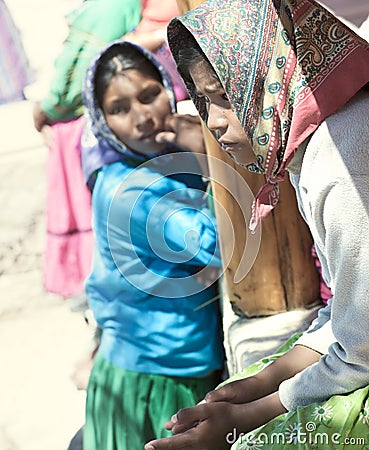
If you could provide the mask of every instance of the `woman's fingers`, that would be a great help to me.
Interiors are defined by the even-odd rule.
[[[196,448],[196,443],[191,435],[193,430],[190,430],[190,432],[179,434],[168,438],[164,438],[152,441],[146,444],[144,448],[146,450],[184,450],[188,449],[188,450]]]
[[[161,143],[175,143],[176,141],[176,135],[174,132],[168,131],[164,131],[166,132],[161,132],[156,135],[155,140],[156,142]]]
[[[221,402],[227,402],[235,404],[244,403],[253,400],[250,395],[250,379],[242,379],[244,380],[239,380],[229,383],[218,389],[209,392],[205,397],[206,403]]]
[[[178,411],[171,419],[171,423],[173,424],[171,429],[174,434],[182,433],[194,427],[199,423],[205,420],[207,416],[206,411],[203,404],[189,408],[185,408]]]
[[[232,429],[234,416],[232,412],[236,406],[223,403],[214,403],[210,405],[206,404],[198,405],[192,408],[187,408],[179,411],[176,416],[172,421],[176,422],[172,429],[183,425],[192,423],[193,427],[181,432],[177,430],[177,434],[171,437],[152,441],[146,444],[145,450],[229,450],[230,446],[227,437]]]

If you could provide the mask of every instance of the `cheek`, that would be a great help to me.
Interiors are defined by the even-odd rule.
[[[131,128],[130,124],[128,123],[127,119],[124,119],[118,115],[114,115],[107,118],[107,124],[113,133],[115,133],[117,136],[122,137],[126,136]]]
[[[241,142],[247,147],[251,147],[251,145],[250,141],[245,132],[241,124],[235,115],[232,118],[231,122],[234,132],[239,138],[240,142]]]
[[[154,112],[155,110],[155,115],[158,119],[163,120],[169,115],[171,114],[171,109],[168,97],[166,93],[158,97],[156,102],[154,102],[153,106]]]

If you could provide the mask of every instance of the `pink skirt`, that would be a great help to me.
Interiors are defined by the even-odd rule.
[[[44,260],[44,287],[47,292],[55,293],[64,297],[68,297],[79,294],[84,291],[84,281],[91,271],[93,248],[93,235],[91,225],[92,220],[91,203],[91,194],[86,185],[83,178],[81,164],[81,137],[85,120],[81,117],[72,121],[53,125],[54,143],[50,149],[47,165],[47,188],[46,221],[47,233]]]

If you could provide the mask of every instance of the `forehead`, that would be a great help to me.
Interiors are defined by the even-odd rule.
[[[127,97],[127,98],[135,96],[144,91],[153,85],[162,85],[153,78],[134,69],[130,69],[115,73],[110,82],[107,87],[104,96],[105,98],[117,95],[121,97]]]
[[[127,69],[115,73],[113,79],[138,83],[142,83],[144,81],[151,81],[156,82],[156,79],[152,76],[145,73],[136,69]]]
[[[191,77],[193,81],[197,91],[210,93],[212,92],[216,92],[223,89],[222,85],[220,81],[210,63],[205,60],[200,61],[196,62],[190,66],[189,71]]]

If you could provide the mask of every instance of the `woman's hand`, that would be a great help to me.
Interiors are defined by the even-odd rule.
[[[36,102],[33,107],[33,120],[35,129],[42,135],[44,143],[47,147],[51,147],[53,144],[53,139],[54,139],[52,127],[51,126],[53,122],[51,120],[46,114],[41,107],[40,103]]]
[[[201,122],[199,116],[195,116],[188,114],[174,114],[167,117],[165,126],[167,130],[160,133],[155,137],[157,142],[173,143],[188,151],[193,152],[196,158],[203,176],[208,177],[209,171],[206,155],[204,138],[203,135]]]
[[[167,117],[165,126],[166,130],[160,133],[156,136],[156,142],[162,142],[173,143],[189,151],[205,154],[205,147],[202,130],[201,122],[199,117],[187,114],[183,115],[178,114],[174,114]]]
[[[253,430],[286,411],[279,399],[278,390],[279,384],[319,360],[321,355],[313,350],[296,344],[293,349],[268,366],[257,375],[230,383],[207,394],[204,401],[192,408],[182,409],[165,424],[166,429],[171,430],[175,436],[152,441],[146,444],[145,450],[189,450],[195,448],[199,450],[228,450],[241,433],[246,433]]]
[[[171,437],[152,441],[145,445],[145,450],[175,450],[183,449],[220,450],[228,450],[235,439],[227,439],[227,437],[232,436],[236,433],[234,430],[237,416],[241,414],[242,405],[235,405],[221,402],[210,404],[201,404],[194,407],[180,410],[170,421],[165,424],[166,428],[171,430],[175,435]]]
[[[192,408],[182,409],[164,426],[173,432],[175,436],[152,441],[146,444],[145,450],[188,450],[192,449],[205,450],[228,450],[238,437],[254,429],[286,411],[279,400],[278,393],[274,393],[269,396],[250,403],[238,404],[224,402],[202,403]]]
[[[53,128],[49,125],[44,125],[41,130],[41,134],[43,138],[44,143],[48,148],[52,147],[54,143],[54,135]]]
[[[48,117],[41,107],[40,103],[36,102],[33,107],[33,118],[34,126],[38,132],[41,132],[43,127],[48,124],[50,124]]]

